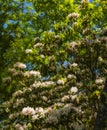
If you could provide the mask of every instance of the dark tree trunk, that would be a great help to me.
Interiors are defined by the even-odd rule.
[[[107,130],[107,79],[106,79],[104,88],[101,94],[101,98],[98,113],[97,111],[97,116],[95,121],[94,130]]]

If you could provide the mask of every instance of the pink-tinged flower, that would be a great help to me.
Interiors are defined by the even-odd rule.
[[[22,110],[22,114],[27,116],[27,115],[31,116],[29,115],[34,115],[35,113],[35,112],[34,108],[27,106],[29,107],[24,107]]]

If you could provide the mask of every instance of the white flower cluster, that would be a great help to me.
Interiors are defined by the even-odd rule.
[[[30,49],[26,49],[25,52],[27,54],[31,54],[33,51]]]
[[[60,78],[57,82],[58,85],[64,85],[65,81],[64,83],[64,80],[60,80]]]
[[[55,84],[55,82],[51,81],[40,82],[39,80],[38,82],[36,81],[30,86],[34,88],[43,87],[48,87],[56,85]]]
[[[52,112],[53,109],[50,107],[49,107],[45,109],[45,113],[49,113]]]
[[[67,95],[66,95],[62,97],[61,101],[63,102],[69,100],[70,97]]]
[[[85,3],[89,2],[89,0],[82,0],[81,3]]]
[[[69,66],[72,67],[77,67],[79,65],[77,63],[73,63]]]
[[[104,82],[104,80],[100,78],[99,78],[95,80],[95,83],[98,84],[103,84]]]
[[[14,68],[15,67],[22,69],[25,69],[26,67],[26,65],[20,62],[16,62],[16,64],[14,64]]]
[[[70,92],[72,94],[74,94],[78,92],[78,88],[74,86],[75,87],[71,87]]]
[[[41,78],[40,72],[39,71],[35,71],[31,70],[32,71],[26,71],[24,74],[25,77],[35,76],[36,77]]]
[[[72,101],[74,101],[79,102],[78,95],[76,93],[75,95],[71,95],[70,97]]]
[[[79,45],[77,42],[73,41],[74,42],[70,42],[69,46],[73,48],[74,48],[78,45]]]
[[[42,115],[44,115],[44,109],[42,107],[38,107],[35,109],[36,113],[38,113]]]
[[[28,116],[26,115],[30,116],[35,114],[35,112],[34,108],[27,106],[29,107],[24,107],[22,110],[22,114],[26,116]]]
[[[42,83],[39,81],[37,82],[36,80],[31,86],[31,88],[36,88],[40,87]]]
[[[14,104],[13,108],[16,108],[21,105],[24,105],[25,101],[25,99],[23,98],[19,98],[21,99],[16,99],[15,103]]]
[[[51,81],[44,81],[46,82],[42,82],[41,85],[42,86],[47,87],[56,85],[55,84],[55,82]]]
[[[40,56],[43,60],[45,57],[42,53]]]
[[[77,18],[79,17],[79,14],[74,12],[72,14],[71,12],[68,16],[68,19]]]
[[[34,45],[34,49],[35,48],[43,46],[43,43],[38,43]]]
[[[79,102],[78,94],[76,94],[78,91],[78,89],[75,85],[73,88],[72,86],[69,92],[68,92],[70,95],[71,100],[74,101]]]
[[[45,112],[43,108],[41,107],[37,107],[35,110],[35,114],[33,114],[32,119],[32,121],[34,121],[41,118],[45,116]]]
[[[69,79],[76,79],[76,76],[72,74],[70,74],[66,77]]]

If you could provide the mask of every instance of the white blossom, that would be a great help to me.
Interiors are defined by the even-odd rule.
[[[72,14],[71,12],[68,16],[68,19],[77,18],[79,17],[79,14],[74,12]]]
[[[22,114],[25,115],[34,115],[35,113],[35,112],[34,108],[27,106],[29,107],[24,107],[22,110]]]
[[[69,79],[76,79],[76,76],[71,74],[70,74],[66,77]]]
[[[41,86],[42,84],[39,80],[38,82],[36,81],[30,86],[33,88],[37,88]]]
[[[21,69],[25,69],[26,67],[26,65],[22,63],[18,62],[17,61],[15,65],[14,63],[14,67],[20,68]]]
[[[69,46],[70,44],[70,47],[74,48],[77,44],[78,46],[78,43],[74,41],[72,42],[70,42]]]
[[[89,0],[82,0],[81,3],[85,3],[89,2]]]
[[[39,119],[39,115],[35,114],[37,115],[33,115],[32,117],[32,121],[34,121],[38,119]]]
[[[103,79],[99,78],[100,79],[96,79],[95,82],[97,84],[102,84],[104,82]]]
[[[78,88],[76,87],[71,87],[70,91],[71,93],[75,93],[78,92]]]
[[[45,87],[47,87],[55,85],[56,84],[52,81],[45,81],[44,83],[43,81],[41,85]]]
[[[69,96],[68,95],[64,95],[66,96],[62,97],[61,101],[63,102],[68,100],[69,98]]]
[[[33,70],[29,72],[30,74],[31,75],[32,75],[36,77],[40,77],[40,72],[38,71],[33,71]]]
[[[41,58],[45,58],[45,57],[42,53],[40,56]]]
[[[48,113],[52,112],[53,109],[50,107],[49,107],[45,109],[44,112],[44,113]]]
[[[29,78],[30,76],[34,76],[40,78],[41,76],[39,71],[35,71],[31,70],[32,71],[26,71],[24,74],[24,76]]]
[[[64,83],[64,80],[59,80],[58,79],[57,84],[62,85],[64,85],[65,81]]]
[[[69,66],[73,67],[77,67],[79,65],[76,63],[74,63]]]
[[[44,117],[45,116],[45,112],[43,108],[41,107],[37,107],[35,110],[38,115],[39,113],[39,118]]]
[[[34,46],[34,48],[40,47],[44,45],[41,43],[36,43]]]
[[[25,52],[27,54],[29,54],[33,52],[31,49],[26,49]]]
[[[36,113],[44,113],[44,109],[42,107],[38,107],[35,109]]]

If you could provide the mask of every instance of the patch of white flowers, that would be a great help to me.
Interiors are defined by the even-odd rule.
[[[45,110],[41,107],[37,107],[35,110],[35,114],[33,114],[32,119],[32,121],[34,121],[38,119],[43,118],[45,115]]]
[[[69,79],[76,79],[76,76],[72,74],[70,74],[66,77]]]
[[[64,83],[64,80],[60,80],[60,78],[57,82],[58,85],[64,85],[65,81]]]
[[[74,94],[78,92],[78,88],[74,86],[75,87],[71,87],[70,92],[70,93]]]
[[[31,54],[33,51],[30,49],[26,49],[25,52],[27,54]]]
[[[38,46],[39,47],[43,46],[43,43],[36,43],[34,46],[35,50]]]
[[[74,42],[70,42],[69,46],[73,48],[78,45],[78,43],[73,41]]]
[[[72,67],[77,67],[79,65],[77,63],[73,63],[69,66]]]
[[[75,12],[72,13],[71,12],[68,16],[68,19],[77,18],[79,17],[79,14]]]
[[[35,112],[34,108],[27,106],[29,107],[24,107],[22,110],[22,114],[26,116],[28,116],[26,115],[30,116],[35,114]]]
[[[104,82],[104,80],[100,78],[99,78],[95,80],[95,83],[98,84],[103,84]]]
[[[14,64],[15,69],[16,68],[25,69],[26,67],[26,65],[20,62],[16,62],[16,64]]]
[[[24,74],[24,76],[28,77],[33,76],[40,78],[41,76],[39,71],[36,71],[32,70],[30,71],[26,71]]]

